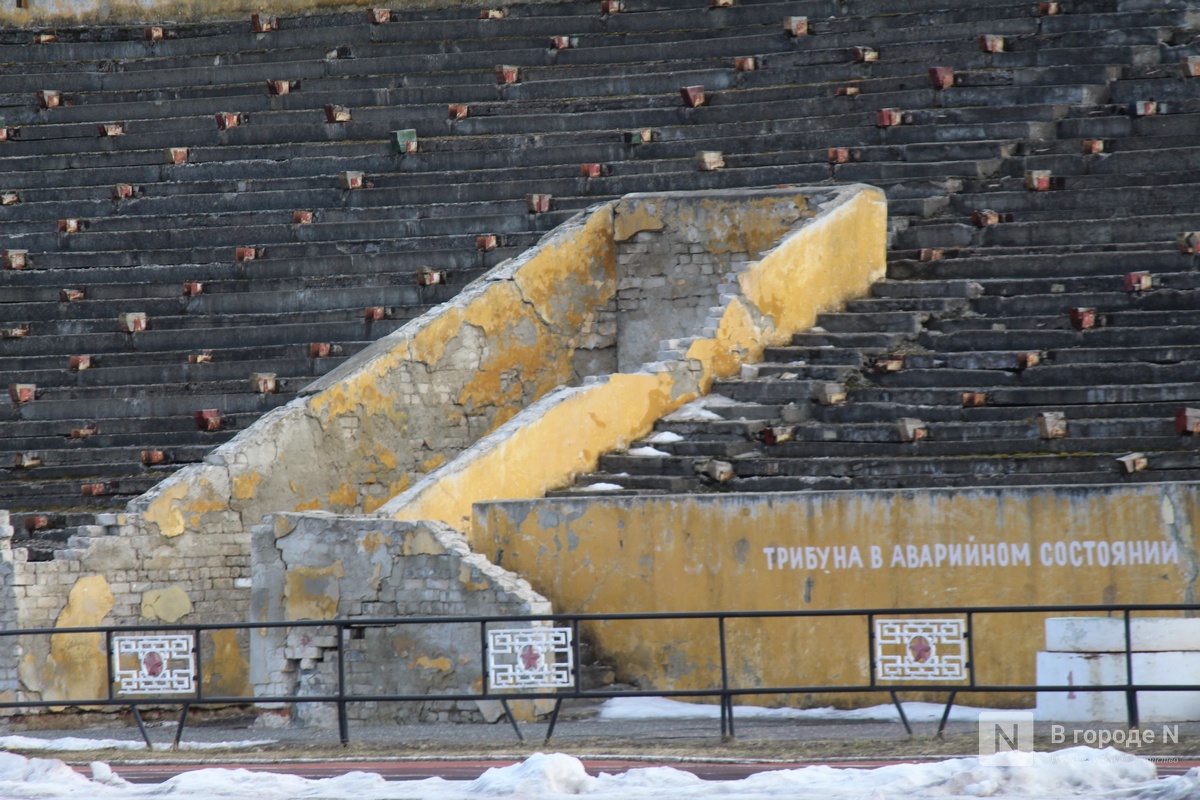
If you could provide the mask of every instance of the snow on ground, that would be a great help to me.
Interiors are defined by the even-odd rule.
[[[684,437],[681,435],[672,431],[659,431],[644,440],[651,444],[667,444],[676,443],[682,441]]]
[[[145,742],[138,740],[96,739],[77,737],[67,737],[52,739],[44,739],[25,736],[0,736],[0,749],[39,750],[62,752],[110,749],[135,750],[145,750]],[[274,744],[276,740],[244,740],[223,742],[181,742],[179,746],[180,750],[204,750],[248,748]],[[162,743],[154,745],[155,749],[170,750],[171,744]]]
[[[625,487],[621,485],[607,482],[596,482],[586,486],[585,489],[592,491],[619,491],[624,489]]]
[[[737,781],[707,781],[671,767],[641,768],[617,775],[588,776],[580,760],[564,754],[535,754],[519,764],[491,769],[474,781],[421,780],[388,782],[375,773],[353,772],[330,779],[311,779],[233,769],[202,769],[184,773],[160,784],[136,785],[124,782],[106,763],[94,762],[90,779],[55,759],[29,759],[10,753],[0,753],[0,796],[3,800],[177,798],[181,800],[240,798],[254,800],[478,800],[485,797],[542,800],[582,796],[598,800],[733,798],[740,800],[893,800],[899,798],[1037,798],[1043,800],[1108,797],[1124,800],[1192,800],[1200,795],[1200,770],[1159,780],[1152,762],[1109,749],[1079,747],[1053,753],[1035,753],[1031,767],[1011,763],[1022,754],[1004,754],[996,765],[983,765],[977,757],[867,769],[851,769],[820,766],[765,772]]]
[[[599,718],[606,721],[625,720],[682,719],[718,719],[720,714],[719,705],[690,703],[655,697],[610,698],[599,707]],[[734,719],[850,720],[859,720],[899,721],[899,715],[894,705],[880,705],[866,708],[844,710],[827,707],[807,709],[781,708],[768,708],[756,706],[734,706]],[[904,702],[903,707],[909,722],[939,722],[945,705],[924,702]],[[997,710],[962,706],[955,706],[951,708],[950,721],[963,722],[977,722],[980,712]]]

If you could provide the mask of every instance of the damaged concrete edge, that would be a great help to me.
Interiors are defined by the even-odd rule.
[[[805,194],[818,205],[816,216],[801,221],[773,248],[739,275],[735,290],[721,301],[719,318],[703,338],[664,343],[664,349],[687,347],[686,357],[648,363],[637,372],[592,379],[579,388],[560,389],[525,410],[460,455],[381,507],[377,513],[401,520],[434,519],[471,532],[473,503],[506,498],[536,497],[569,483],[578,474],[594,470],[602,453],[625,446],[648,433],[657,419],[706,392],[715,378],[736,373],[742,364],[760,359],[764,347],[782,342],[813,324],[817,314],[864,292],[885,270],[886,202],[880,190],[860,184],[834,188],[792,188],[777,194]],[[719,193],[697,192],[634,197],[707,198]],[[624,235],[653,226],[654,222],[636,222]]]
[[[520,270],[539,256],[543,250],[557,246],[574,237],[584,228],[591,217],[612,203],[605,203],[590,207],[576,214],[541,238],[537,243],[517,256],[505,260],[471,282],[452,299],[434,307],[405,324],[395,331],[375,341],[344,363],[304,387],[300,393],[303,397],[314,395],[346,380],[354,374],[366,370],[416,338],[420,333],[443,318],[449,309],[456,308],[462,310],[481,298],[497,281],[515,281]]]
[[[552,614],[552,605],[523,578],[470,551],[464,535],[437,521],[402,522],[373,516],[332,514],[328,512],[271,513],[252,529],[251,548],[255,578],[249,618],[252,623],[387,617],[488,615],[496,618]],[[443,626],[374,626],[346,644],[344,679],[351,693],[434,694],[468,694],[482,690],[484,669],[477,628],[450,623]],[[321,628],[256,627],[250,631],[250,682],[256,696],[328,693],[336,685],[333,664],[339,651],[337,638]],[[441,721],[452,713],[456,721],[497,720],[504,712],[499,702],[464,700],[439,709],[439,702],[419,705],[357,704],[351,711],[353,723],[392,724],[405,721]],[[267,727],[288,724],[334,727],[337,718],[326,708],[303,704],[259,704],[259,723]],[[512,710],[519,720],[530,721],[550,709],[543,703],[516,702]],[[394,668],[379,672],[381,662]]]
[[[612,202],[595,205],[578,213],[541,238],[538,243],[514,258],[507,259],[467,285],[456,297],[425,312],[305,387],[299,396],[283,406],[269,411],[241,432],[209,453],[202,463],[183,468],[127,504],[131,525],[144,527],[169,538],[214,523],[225,529],[247,531],[267,511],[296,510],[297,500],[280,499],[275,507],[258,508],[245,519],[246,510],[262,505],[256,494],[265,474],[286,458],[285,444],[316,424],[324,428],[335,413],[321,403],[323,396],[334,395],[353,382],[368,383],[401,364],[420,362],[431,370],[442,352],[431,344],[464,327],[473,307],[489,303],[498,287],[522,297],[548,332],[563,327],[562,315],[545,310],[545,305],[525,297],[554,256],[596,225],[606,225]],[[311,496],[298,501],[312,502]]]

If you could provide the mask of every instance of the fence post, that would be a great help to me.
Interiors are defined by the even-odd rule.
[[[334,622],[337,641],[338,692],[337,707],[340,742],[344,747],[349,744],[347,709],[345,679],[345,628],[341,622]]]
[[[1126,678],[1126,697],[1128,724],[1131,730],[1138,727],[1139,721],[1137,694],[1132,687],[1134,683],[1132,653],[1130,609],[1126,608],[1123,613],[1124,627],[1125,660]]]

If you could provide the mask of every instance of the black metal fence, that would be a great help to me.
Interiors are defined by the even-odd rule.
[[[519,739],[523,737],[508,704],[512,700],[555,699],[546,739],[552,736],[562,700],[629,697],[717,698],[722,737],[735,735],[733,698],[772,695],[889,693],[907,731],[912,731],[897,692],[944,693],[948,698],[937,729],[942,734],[958,693],[1123,692],[1129,727],[1138,727],[1138,692],[1200,691],[1199,683],[1145,684],[1134,681],[1132,622],[1139,615],[1197,615],[1200,604],[1117,604],[1113,605],[1073,605],[880,608],[833,610],[588,614],[565,614],[530,616],[459,616],[368,618],[289,621],[19,629],[0,631],[0,646],[11,645],[13,637],[95,634],[104,638],[107,667],[106,697],[0,702],[0,708],[129,707],[148,746],[150,742],[140,711],[141,707],[180,707],[181,713],[173,744],[178,745],[191,707],[245,704],[328,703],[336,705],[340,741],[349,743],[348,703],[364,702],[499,701]],[[977,681],[975,663],[980,646],[976,633],[980,618],[1017,614],[1101,616],[1123,620],[1125,682],[1095,685],[998,684]],[[585,690],[581,682],[580,623],[645,622],[657,620],[711,621],[711,651],[719,656],[719,685],[703,689]],[[743,620],[838,618],[865,625],[869,677],[865,684],[821,683],[766,686],[736,685],[730,678],[729,626]],[[478,692],[396,694],[349,692],[346,679],[346,641],[369,628],[465,624],[479,625],[481,688]],[[205,695],[203,688],[204,663],[200,649],[201,632],[271,629],[331,628],[335,631],[337,687],[335,693],[238,696]],[[550,690],[498,691],[488,683],[488,626],[524,626],[548,624],[570,628],[574,667],[571,686]],[[963,676],[955,680],[907,680],[901,683],[878,676],[876,621],[917,620],[937,617],[961,620]],[[195,689],[187,695],[117,696],[112,642],[116,636],[135,634],[192,634]]]

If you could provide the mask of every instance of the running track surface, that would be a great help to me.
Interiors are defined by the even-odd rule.
[[[473,780],[490,768],[510,765],[519,762],[490,760],[456,761],[341,761],[290,763],[241,763],[234,761],[217,764],[162,764],[116,765],[113,770],[126,780],[136,783],[159,783],[184,772],[208,768],[245,769],[256,772],[270,772],[312,778],[326,778],[339,776],[354,771],[377,773],[391,781],[415,780],[436,777],[452,780]],[[919,763],[919,760],[833,761],[824,762],[756,763],[655,762],[612,759],[584,759],[583,763],[589,774],[596,775],[602,772],[619,773],[633,769],[657,766],[667,766],[692,773],[705,780],[738,780],[760,772],[820,765],[845,768],[871,768],[908,763]],[[1182,774],[1191,768],[1200,766],[1200,760],[1190,758],[1172,762],[1158,762],[1159,776]],[[90,767],[76,766],[76,770],[90,777]]]

